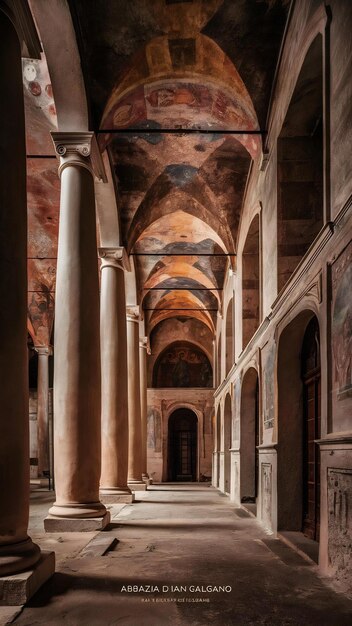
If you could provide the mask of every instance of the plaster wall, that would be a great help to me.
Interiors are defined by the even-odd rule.
[[[329,2],[332,16],[322,3],[311,0],[298,0],[295,4],[286,35],[273,93],[262,162],[253,162],[244,202],[237,243],[236,271],[234,280],[235,302],[235,363],[225,379],[223,369],[219,387],[215,393],[215,404],[224,403],[228,388],[232,385],[234,409],[231,493],[233,499],[239,501],[241,477],[237,466],[241,454],[240,411],[241,386],[245,373],[252,364],[259,373],[259,406],[260,432],[257,516],[269,531],[276,533],[278,529],[300,529],[299,507],[294,520],[289,503],[293,485],[286,480],[290,472],[285,472],[285,448],[299,447],[301,434],[293,428],[285,439],[285,428],[294,418],[291,408],[295,405],[299,413],[302,401],[299,388],[291,399],[288,393],[279,399],[279,379],[286,381],[288,390],[290,382],[290,369],[300,357],[300,345],[286,345],[286,358],[279,363],[280,340],[289,323],[295,328],[300,315],[316,316],[319,322],[321,359],[321,497],[320,566],[324,572],[336,575],[342,580],[350,579],[349,565],[342,553],[343,538],[352,523],[352,486],[349,475],[352,470],[351,315],[351,249],[352,215],[350,147],[352,127],[352,111],[350,105],[352,90],[351,61],[352,47],[349,29],[352,19],[350,2]],[[279,295],[277,281],[277,142],[302,64],[311,43],[319,32],[323,35],[324,167],[324,196],[325,218],[324,225]],[[242,340],[242,288],[243,268],[242,255],[249,227],[256,212],[260,213],[261,313],[260,326],[244,350]],[[332,515],[327,503],[338,486],[341,494]],[[291,479],[301,484],[300,468],[295,473],[292,459]],[[334,485],[330,469],[340,467],[341,471]],[[343,437],[343,450],[332,442],[335,437]],[[217,337],[224,332],[223,320],[218,320]],[[226,285],[224,302],[231,297],[230,289]],[[298,344],[302,338],[299,332],[292,340]],[[341,515],[345,516],[341,526]]]

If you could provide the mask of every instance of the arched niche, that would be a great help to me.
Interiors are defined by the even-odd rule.
[[[319,502],[320,480],[319,453],[318,445],[313,442],[320,437],[320,369],[319,324],[312,310],[304,310],[282,331],[279,341],[277,370],[278,390],[278,530],[303,531],[311,538],[319,539]]]
[[[226,321],[226,375],[228,374],[234,363],[234,302],[232,297],[227,306]]]
[[[216,439],[215,443],[216,447],[216,477],[215,486],[219,487],[220,473],[220,462],[221,440],[221,408],[219,403],[216,416]]]
[[[198,420],[196,414],[191,410],[185,407],[176,409],[169,417],[168,426],[168,480],[173,482],[188,481],[196,481],[198,472]]]
[[[232,436],[232,406],[231,397],[229,393],[226,396],[224,408],[224,489],[225,493],[230,494],[231,490],[231,458]]]
[[[257,214],[252,221],[248,231],[242,255],[242,348],[245,348],[259,326],[260,320],[260,228],[259,215]]]
[[[277,228],[278,238],[278,292],[282,290],[323,225],[323,100],[323,70],[322,35],[318,34],[312,43],[304,60],[277,144],[278,160],[277,210],[278,220]]]
[[[220,332],[218,340],[217,349],[217,385],[220,385],[222,380],[222,337],[221,332]]]
[[[169,345],[160,355],[155,363],[153,373],[153,387],[158,388],[162,388],[185,387],[189,388],[200,387],[212,387],[213,381],[213,376],[211,364],[206,354],[200,348],[189,342],[182,341],[178,341]]]
[[[258,493],[258,471],[259,465],[258,461],[259,429],[259,382],[257,370],[251,367],[245,374],[243,379],[241,393],[240,424],[240,492],[241,502],[251,502],[255,503]]]

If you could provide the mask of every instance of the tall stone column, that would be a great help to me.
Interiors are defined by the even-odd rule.
[[[37,397],[37,429],[38,451],[38,477],[43,478],[49,476],[44,472],[49,472],[50,468],[49,439],[49,357],[52,353],[52,346],[37,346],[35,349],[38,354],[38,374]]]
[[[101,248],[98,253],[102,260],[101,267],[101,318],[100,325],[101,347],[102,393],[101,420],[102,434],[102,469],[100,483],[100,492],[102,501],[106,503],[119,502],[133,502],[133,495],[127,485],[128,465],[128,401],[127,378],[127,340],[125,286],[124,269],[126,265],[126,256],[122,247],[115,248]]]
[[[146,489],[146,485],[142,478],[143,463],[142,460],[142,438],[141,415],[140,386],[139,353],[139,306],[131,306],[127,308],[127,352],[128,374],[128,403],[129,425],[129,452],[128,475],[128,485],[132,491],[140,491]]]
[[[141,413],[141,426],[142,448],[142,479],[148,483],[149,481],[149,476],[147,470],[147,363],[146,359],[147,355],[147,337],[142,337],[139,342],[139,353],[140,375],[140,391]]]
[[[100,155],[92,132],[52,132],[56,152],[60,157],[61,194],[55,308],[55,321],[54,418],[54,464],[56,499],[45,521],[45,529],[52,532],[101,529],[109,522],[110,516],[99,499],[99,484],[101,468],[101,417],[99,290],[96,233],[95,201],[93,172],[99,173]]]
[[[20,41],[11,21],[0,8],[0,73],[6,87],[6,97],[0,97],[1,150],[0,155],[0,360],[0,396],[1,400],[0,423],[0,604],[22,604],[29,598],[31,585],[35,590],[54,572],[55,562],[53,552],[45,559],[36,545],[27,534],[29,514],[29,421],[27,335],[27,223],[25,130]],[[20,573],[25,570],[35,570],[35,574],[24,574],[22,578]],[[47,563],[43,573],[43,560]]]

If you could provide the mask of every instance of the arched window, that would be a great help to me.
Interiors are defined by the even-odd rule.
[[[259,326],[260,320],[260,264],[259,249],[260,245],[259,234],[259,215],[256,215],[252,221],[247,236],[242,256],[242,348],[244,349]]]
[[[232,297],[227,307],[226,322],[226,375],[228,374],[234,362],[234,328],[233,301]]]
[[[302,67],[278,141],[278,187],[278,200],[277,204],[278,216],[278,292],[282,289],[317,235],[323,224],[323,93],[322,36],[318,35],[310,47]]]

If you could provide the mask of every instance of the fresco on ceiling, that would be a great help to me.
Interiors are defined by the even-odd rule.
[[[244,133],[235,136],[238,141],[242,143],[253,159],[257,158],[261,147],[261,140],[259,135],[249,135],[245,132],[257,129],[257,124],[255,116],[249,117],[247,111],[239,100],[226,94],[222,89],[197,83],[168,81],[163,83],[159,83],[157,88],[153,85],[139,86],[136,90],[122,98],[109,114],[104,117],[102,128],[104,129],[161,127],[168,128],[186,128],[244,130]],[[113,138],[108,132],[100,135],[99,139],[102,151]],[[148,134],[144,133],[144,139],[148,141]],[[156,135],[157,141],[161,141],[160,135]],[[176,143],[177,138],[173,136]]]
[[[174,387],[212,387],[212,369],[209,360],[205,354],[199,349],[186,342],[171,345],[162,353],[154,367],[153,380],[153,387],[161,387],[165,388]]]

